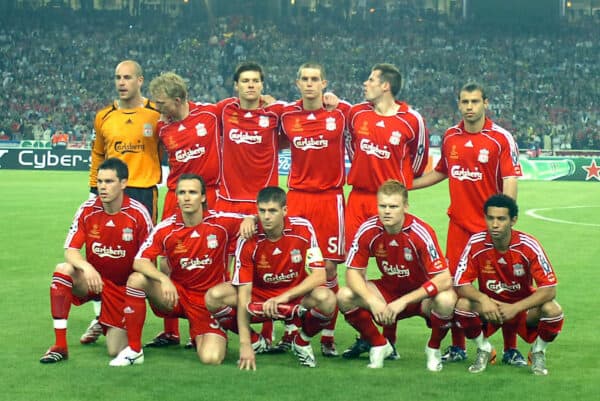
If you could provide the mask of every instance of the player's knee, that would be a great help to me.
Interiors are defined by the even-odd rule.
[[[338,306],[343,313],[351,309],[355,306],[353,301],[354,299],[354,294],[352,290],[348,287],[343,287],[338,290],[337,297]]]
[[[219,365],[223,362],[225,354],[219,347],[211,347],[210,349],[207,347],[199,347],[201,348],[197,351],[200,362],[206,365]]]
[[[337,301],[335,294],[329,289],[323,287],[319,287],[312,291],[312,296],[315,300],[319,308],[324,314],[329,314],[334,312]]]
[[[216,294],[213,292],[214,288],[211,288],[206,292],[205,297],[205,304],[208,311],[213,312],[214,312],[219,309],[220,305],[220,302],[218,302],[218,298]]]
[[[129,277],[127,281],[127,286],[129,286],[135,288],[144,288],[147,279],[146,278],[142,273],[137,272],[133,272]]]
[[[64,262],[60,263],[58,263],[55,268],[55,272],[61,273],[62,274],[71,276],[73,274],[74,270],[73,266],[71,264]]]
[[[560,316],[563,312],[562,307],[554,300],[550,300],[552,301],[547,302],[542,305],[542,316],[545,317],[555,317]]]
[[[330,297],[334,297],[332,291],[324,287],[318,287],[313,290],[312,289],[311,295],[318,303],[322,303],[327,301]]]
[[[457,298],[454,291],[442,291],[435,296],[434,301],[434,309],[439,313],[446,316],[452,313],[457,302]]]
[[[472,311],[472,308],[471,303],[468,299],[464,298],[458,298],[458,299],[455,304],[455,309],[456,309],[464,311]]]
[[[218,365],[222,364],[224,358],[221,356],[214,354],[210,353],[212,354],[205,354],[199,355],[200,362],[206,365]]]
[[[235,291],[230,285],[226,283],[222,283],[208,290],[205,295],[205,302],[206,306],[209,311],[213,312],[217,310],[226,305],[226,299],[231,296],[235,297]]]

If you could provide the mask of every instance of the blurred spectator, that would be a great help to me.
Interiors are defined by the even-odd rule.
[[[249,57],[268,67],[269,82],[264,91],[279,99],[292,100],[300,97],[293,84],[296,66],[310,58],[329,66],[329,87],[341,98],[355,103],[363,100],[362,81],[374,63],[389,62],[398,65],[403,73],[404,88],[398,98],[408,95],[425,118],[432,133],[442,132],[457,119],[455,95],[461,82],[473,79],[489,83],[490,117],[512,132],[525,150],[529,147],[529,126],[540,139],[550,135],[550,141],[539,141],[542,148],[599,148],[600,115],[599,92],[600,22],[592,20],[554,26],[546,31],[508,28],[501,30],[464,23],[459,17],[437,16],[418,18],[397,13],[366,15],[359,31],[353,19],[323,8],[320,13],[285,17],[279,21],[268,21],[265,16],[218,17],[211,22],[196,22],[180,29],[180,20],[158,15],[131,18],[120,14],[95,12],[93,17],[66,11],[52,18],[32,12],[20,15],[13,12],[0,26],[0,121],[4,127],[16,126],[13,139],[22,139],[24,135],[40,138],[39,123],[44,132],[40,136],[48,141],[53,130],[59,127],[72,131],[78,141],[83,140],[83,132],[90,133],[95,111],[113,99],[113,87],[105,83],[113,74],[112,68],[119,60],[129,58],[144,60],[147,80],[169,69],[189,78],[190,97],[212,103],[232,94],[231,76],[236,63]]]
[[[57,130],[51,139],[51,144],[53,148],[59,148],[66,149],[68,145],[69,141],[69,136],[70,135],[65,132],[58,130]]]
[[[442,142],[442,137],[439,133],[435,132],[437,133],[431,133],[430,136],[430,147],[440,147]]]

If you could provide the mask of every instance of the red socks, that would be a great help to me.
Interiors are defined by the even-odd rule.
[[[219,323],[224,330],[231,331],[238,334],[237,315],[237,310],[229,306],[225,306],[212,314],[213,316]]]
[[[329,323],[322,329],[327,332],[321,333],[321,343],[331,343],[335,340],[333,335],[337,321],[338,313],[338,309],[337,304],[335,310],[331,318]],[[336,294],[339,290],[339,286],[337,276],[332,279],[327,281],[326,286],[330,289]]]
[[[144,291],[127,286],[124,311],[125,325],[127,332],[128,342],[131,349],[138,352],[142,349],[141,338],[146,315],[146,295]]]
[[[552,342],[561,331],[564,323],[564,316],[562,313],[559,317],[545,318],[541,318],[538,327],[538,336],[546,342]]]
[[[345,313],[344,314],[346,321],[356,329],[360,333],[362,338],[371,344],[371,346],[381,346],[386,344],[386,338],[379,331],[373,321],[371,315],[367,310],[360,308],[356,308]]]
[[[453,316],[445,317],[440,316],[433,311],[431,311],[430,319],[431,323],[431,336],[428,345],[430,348],[439,349],[441,345],[441,342],[446,335],[448,331],[452,325]]]
[[[50,292],[51,313],[54,320],[55,341],[55,345],[60,348],[67,349],[67,342],[66,338],[67,326],[67,320],[70,310],[73,296],[72,291],[73,282],[71,277],[67,275],[58,272],[54,272],[51,283]]]
[[[166,333],[170,333],[175,335],[178,336],[180,335],[179,330],[179,322],[177,318],[164,318],[164,332]]]
[[[477,338],[481,334],[482,330],[482,322],[478,315],[474,313],[465,311],[455,310],[454,315],[454,320],[459,327],[453,326],[452,330],[453,338],[453,345],[459,345],[454,342],[455,336],[454,329],[459,329],[462,336],[462,346],[465,347],[466,345],[464,337],[471,339]]]
[[[302,330],[305,335],[309,337],[313,337],[331,322],[332,315],[327,315],[322,312],[316,308],[313,308],[306,312],[304,316],[302,324]]]

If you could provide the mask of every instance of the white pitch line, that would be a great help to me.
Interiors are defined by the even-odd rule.
[[[570,206],[564,207],[544,208],[530,209],[526,211],[526,214],[531,217],[542,220],[552,222],[566,224],[586,226],[595,227],[600,227],[600,224],[590,223],[583,223],[546,217],[538,214],[538,212],[542,211],[555,210],[565,209],[588,208],[600,208],[597,204],[596,206]]]

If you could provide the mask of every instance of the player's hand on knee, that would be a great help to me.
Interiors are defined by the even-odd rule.
[[[89,291],[98,294],[102,292],[103,286],[103,282],[101,277],[97,270],[91,268],[84,268],[83,272],[85,280],[87,286]]]
[[[172,309],[176,304],[178,300],[178,294],[176,288],[170,280],[166,280],[162,282],[161,281],[162,293],[163,298],[167,306]]]

